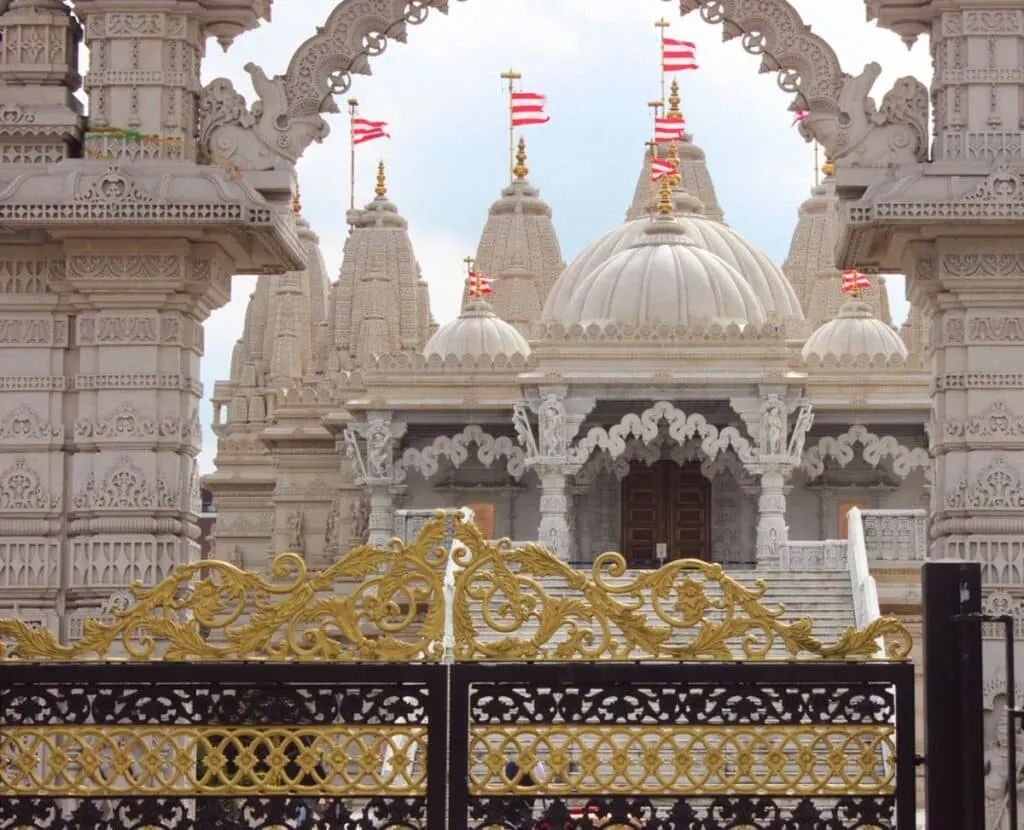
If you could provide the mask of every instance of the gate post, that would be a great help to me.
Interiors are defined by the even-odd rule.
[[[980,562],[926,562],[922,569],[922,594],[925,682],[926,779],[927,830],[960,830],[984,827],[983,725],[981,635],[981,579]]]

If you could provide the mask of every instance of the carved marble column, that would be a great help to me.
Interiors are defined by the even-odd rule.
[[[394,535],[395,496],[403,489],[395,485],[394,464],[398,441],[406,431],[407,423],[392,421],[390,412],[368,412],[365,421],[354,423],[345,429],[344,437],[349,457],[356,461],[358,472],[356,483],[365,487],[369,504],[367,523],[368,543],[383,547]]]
[[[129,158],[133,160],[195,160],[200,71],[208,35],[217,36],[226,47],[235,36],[258,25],[259,18],[270,14],[266,0],[197,0],[187,3],[164,0],[76,0],[76,13],[84,21],[86,43],[90,51],[90,66],[85,81],[92,127],[106,127],[166,139],[160,142],[142,140],[134,135],[105,135],[97,130],[87,135],[86,149],[105,158]]]
[[[69,601],[94,602],[115,588],[139,580],[151,584],[165,578],[174,566],[198,558],[200,487],[197,458],[201,445],[199,407],[201,395],[200,360],[203,353],[203,323],[210,310],[228,299],[231,264],[216,246],[173,240],[140,246],[133,240],[67,241],[66,246],[66,278],[58,288],[73,319],[72,338],[75,372],[65,398],[65,415],[72,423],[75,452],[68,461],[67,557],[72,566],[68,581]]]

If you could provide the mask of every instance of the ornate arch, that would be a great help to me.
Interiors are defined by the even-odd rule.
[[[659,434],[653,441],[646,443],[638,438],[628,438],[625,452],[614,458],[606,449],[592,453],[573,478],[573,483],[578,486],[591,486],[599,475],[608,472],[620,480],[628,474],[631,461],[641,461],[649,466],[666,457],[680,464],[700,461],[702,474],[711,481],[726,472],[738,481],[745,482],[752,477],[735,453],[723,452],[712,460],[703,453],[700,439],[691,439],[684,444],[674,443],[670,446],[667,457],[664,451],[665,443],[664,436]]]
[[[876,468],[887,458],[892,459],[893,472],[904,480],[916,469],[924,469],[927,481],[931,479],[931,457],[927,449],[908,447],[899,443],[894,436],[880,437],[872,433],[863,425],[854,425],[844,434],[837,437],[824,437],[804,452],[801,469],[811,480],[824,474],[826,460],[831,457],[843,468],[856,457],[856,445],[862,445],[861,456],[866,463]]]
[[[295,162],[312,142],[322,140],[330,131],[321,114],[338,111],[333,97],[349,91],[353,74],[370,74],[370,59],[384,53],[390,40],[406,42],[408,26],[424,23],[433,9],[447,14],[450,0],[341,0],[317,33],[300,45],[291,60],[286,75],[269,78],[257,65],[246,65],[260,99],[250,109],[228,79],[217,79],[205,88],[201,104],[203,119],[201,142],[215,156],[226,157],[243,169],[277,169]],[[706,23],[722,24],[726,41],[740,36],[745,50],[761,58],[762,71],[776,71],[780,88],[795,95],[791,108],[809,112],[800,128],[805,140],[818,139],[837,161],[846,157],[866,167],[927,159],[927,89],[913,78],[900,79],[878,109],[868,95],[882,68],[870,63],[857,78],[845,74],[832,47],[809,28],[787,0],[680,0],[682,15],[698,10]]]
[[[506,470],[516,480],[520,479],[526,470],[524,451],[507,436],[494,437],[477,425],[470,425],[454,436],[439,436],[430,444],[424,448],[410,447],[405,450],[394,468],[395,482],[405,481],[409,469],[415,470],[426,479],[438,473],[440,460],[445,458],[457,469],[469,459],[469,447],[475,445],[477,449],[476,458],[488,468],[499,458],[507,459]]]
[[[700,413],[687,414],[669,402],[659,401],[639,415],[632,413],[625,415],[619,423],[607,428],[594,426],[569,452],[569,461],[573,464],[584,464],[595,450],[605,450],[613,460],[625,454],[627,450],[627,441],[630,437],[640,439],[644,444],[652,443],[659,435],[661,421],[668,425],[668,435],[679,445],[686,446],[687,442],[696,437],[700,438],[700,448],[705,457],[713,461],[718,455],[731,447],[742,462],[754,461],[754,450],[749,440],[734,427],[727,427],[721,430],[709,422]]]

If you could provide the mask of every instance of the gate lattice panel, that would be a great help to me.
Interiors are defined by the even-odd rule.
[[[0,830],[385,830],[533,830],[583,830],[622,827],[680,830],[914,828],[914,708],[909,634],[898,621],[885,617],[828,645],[812,636],[812,621],[783,622],[782,610],[763,605],[764,586],[750,590],[708,563],[688,559],[633,577],[616,554],[603,555],[589,574],[572,569],[539,547],[490,543],[457,515],[439,514],[409,546],[358,547],[323,572],[309,573],[300,556],[281,554],[267,578],[217,561],[185,566],[153,589],[135,588],[135,605],[106,625],[90,621],[81,640],[69,646],[16,620],[0,620]],[[871,659],[885,639],[888,659]]]

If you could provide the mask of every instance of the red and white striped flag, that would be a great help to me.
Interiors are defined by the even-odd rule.
[[[468,295],[471,298],[480,298],[493,293],[493,279],[483,275],[474,271],[470,271],[467,279]]]
[[[856,270],[844,270],[842,274],[842,292],[857,295],[862,289],[870,288],[872,284],[869,278],[864,274]]]
[[[511,92],[511,104],[512,124],[513,128],[527,126],[545,124],[551,120],[544,112],[546,96],[540,94],[527,92]]]
[[[685,119],[668,117],[657,117],[655,120],[655,133],[654,138],[655,142],[659,144],[676,142],[682,140],[685,132]]]
[[[353,118],[352,123],[352,141],[353,145],[357,145],[374,140],[384,138],[391,138],[390,134],[386,130],[389,124],[384,121],[373,121],[362,118]]]
[[[666,38],[663,42],[663,71],[668,73],[681,71],[699,69],[696,60],[696,45],[692,42]]]
[[[791,126],[795,127],[799,124],[804,122],[807,118],[808,112],[801,109],[795,111],[794,119]]]
[[[654,158],[651,161],[651,178],[652,182],[657,182],[666,176],[674,175],[676,171],[676,165],[672,161],[664,159]]]

